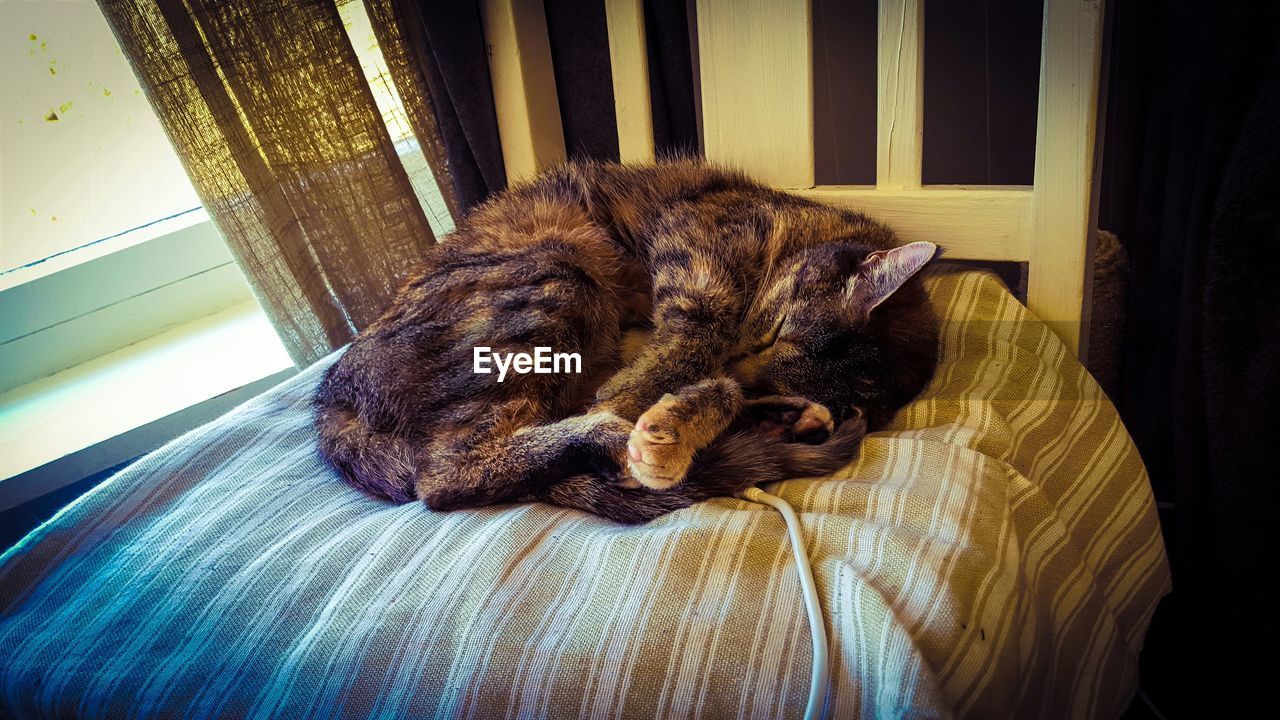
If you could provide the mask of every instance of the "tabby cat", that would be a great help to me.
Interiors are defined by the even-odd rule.
[[[632,523],[761,482],[830,472],[851,460],[867,428],[881,427],[929,381],[935,369],[938,331],[916,274],[936,253],[927,241],[900,245],[890,230],[857,213],[829,207],[759,185],[742,174],[689,159],[642,167],[590,162],[570,163],[479,205],[412,273],[387,312],[362,332],[328,371],[314,399],[321,451],[353,485],[367,492],[402,503],[418,498],[437,511],[502,502],[540,500]],[[538,345],[581,356],[581,373],[493,375],[473,372],[474,347],[490,347],[494,353],[532,352]]]

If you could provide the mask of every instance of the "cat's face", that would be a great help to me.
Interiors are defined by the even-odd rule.
[[[798,395],[824,404],[840,420],[870,392],[884,370],[884,344],[877,335],[882,324],[869,322],[879,307],[937,253],[933,243],[918,242],[891,250],[868,253],[865,248],[852,244],[834,244],[807,250],[785,267],[778,269],[756,299],[741,329],[742,342],[726,365],[726,371],[753,394]]]

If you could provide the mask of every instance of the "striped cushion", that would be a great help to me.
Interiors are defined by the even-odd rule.
[[[317,457],[308,397],[329,360],[141,460],[72,505],[0,559],[0,716],[403,716],[795,717],[805,704],[812,646],[781,517],[770,509],[731,499],[711,501],[638,528],[542,505],[507,506],[444,514],[371,500],[346,487]],[[1115,716],[1135,689],[1137,653],[1156,601],[1169,589],[1165,556],[1146,473],[1111,404],[1063,346],[990,275],[942,269],[928,277],[931,297],[945,320],[943,361],[934,384],[885,431],[869,437],[857,462],[827,479],[782,482],[769,489],[801,509],[832,644],[830,715]]]

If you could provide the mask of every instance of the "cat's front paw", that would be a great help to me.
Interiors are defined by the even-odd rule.
[[[753,432],[790,441],[820,442],[834,432],[835,426],[832,415],[825,406],[798,396],[771,396],[746,402],[743,420],[750,425]]]
[[[687,434],[681,432],[681,426],[685,421],[679,416],[676,397],[668,394],[643,414],[636,423],[627,445],[627,468],[630,478],[642,485],[654,489],[667,489],[677,484],[683,479],[689,468],[696,449]]]
[[[625,488],[638,488],[642,485],[628,474],[628,444],[635,424],[606,408],[596,407],[581,417],[588,428],[586,432],[587,446],[593,449],[591,461],[594,474],[605,482]]]
[[[741,389],[734,380],[722,377],[708,379],[682,387],[673,394],[665,395],[641,415],[632,429],[627,443],[625,465],[631,478],[648,488],[660,490],[669,488],[683,481],[696,452],[705,447],[726,428],[739,411],[742,400]]]

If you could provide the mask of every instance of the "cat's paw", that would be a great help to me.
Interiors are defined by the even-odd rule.
[[[676,396],[668,394],[643,414],[635,425],[627,445],[627,469],[630,479],[651,489],[667,489],[679,483],[687,472],[697,449],[688,433],[681,431],[687,421]]]
[[[589,428],[586,432],[587,445],[593,449],[591,460],[594,474],[608,483],[631,489],[642,487],[640,483],[628,474],[628,444],[634,427],[633,423],[606,409],[597,408],[582,416]]]
[[[829,410],[821,404],[796,396],[772,396],[748,401],[745,415],[749,417],[754,432],[787,440],[820,441],[829,436],[835,429],[834,420]]]
[[[829,410],[824,406],[807,400],[805,405],[791,424],[791,432],[798,437],[810,436],[816,433],[824,433],[828,435],[834,431],[835,427],[833,418]],[[786,413],[788,420],[791,413]]]
[[[667,394],[641,414],[630,433],[626,450],[625,466],[628,476],[646,487],[659,490],[670,488],[684,480],[695,453],[709,444],[728,427],[740,409],[742,400],[741,390],[735,380],[721,377],[708,379],[682,387],[673,394]]]

